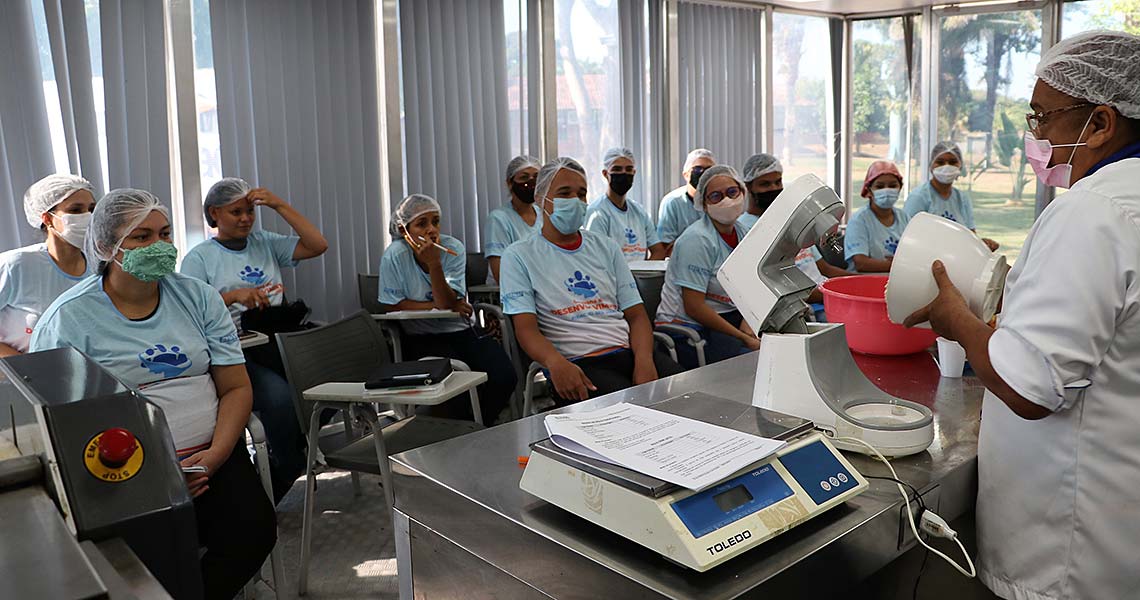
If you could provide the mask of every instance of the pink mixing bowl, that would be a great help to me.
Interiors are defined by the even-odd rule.
[[[824,299],[825,311],[828,322],[845,324],[846,335],[850,349],[858,353],[881,356],[913,354],[925,350],[935,343],[937,336],[931,329],[907,328],[889,321],[885,296],[887,275],[855,275],[830,279],[821,286]]]

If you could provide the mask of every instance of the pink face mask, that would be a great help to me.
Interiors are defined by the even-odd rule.
[[[1031,131],[1026,131],[1024,138],[1024,149],[1026,158],[1040,181],[1047,185],[1068,189],[1071,185],[1072,163],[1076,147],[1088,145],[1080,141],[1091,119],[1091,112],[1078,138],[1078,143],[1068,144],[1052,144],[1049,140],[1038,140]],[[1052,157],[1053,148],[1073,147],[1068,162],[1050,167],[1048,165]]]

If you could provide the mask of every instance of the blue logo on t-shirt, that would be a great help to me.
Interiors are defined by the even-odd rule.
[[[137,354],[141,362],[140,366],[147,369],[152,373],[161,375],[167,378],[176,377],[180,375],[192,366],[192,362],[188,356],[182,352],[178,346],[167,347],[161,344],[157,344]]]
[[[637,236],[635,232],[630,228],[625,228],[624,233],[627,243],[631,245],[637,243]]]
[[[957,220],[954,215],[949,211],[944,211],[942,215],[942,217],[951,221],[956,222],[957,222]]]
[[[262,269],[258,267],[251,267],[250,265],[246,265],[245,267],[238,275],[240,279],[255,286],[259,286],[265,283],[268,278]]]
[[[598,294],[596,285],[592,283],[591,279],[588,275],[584,276],[580,271],[575,271],[574,276],[566,280],[566,284],[567,290],[583,298],[588,299],[592,298]]]
[[[899,240],[893,236],[891,236],[884,242],[884,247],[888,254],[889,255],[893,256],[897,250],[899,244]]]

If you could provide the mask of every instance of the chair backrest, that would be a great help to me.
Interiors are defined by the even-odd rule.
[[[363,310],[336,322],[309,330],[289,333],[278,333],[276,337],[287,379],[293,393],[295,406],[302,429],[307,431],[313,403],[303,399],[303,391],[319,384],[330,382],[364,382],[380,365],[391,362],[388,347],[379,326],[367,311]]]
[[[357,277],[359,301],[362,309],[372,314],[379,314],[383,312],[380,306],[379,299],[379,276],[370,274],[358,273]]]
[[[634,277],[645,309],[651,321],[655,319],[656,312],[661,300],[661,296],[665,278],[663,273],[654,273],[652,274],[635,274]]]
[[[488,276],[488,261],[482,253],[467,253],[465,278],[468,289],[472,286],[486,284]]]

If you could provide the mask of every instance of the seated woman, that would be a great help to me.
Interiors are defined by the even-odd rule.
[[[671,253],[675,242],[686,228],[700,219],[701,213],[694,206],[694,195],[703,173],[716,164],[716,158],[710,150],[703,148],[698,148],[691,151],[687,156],[682,169],[682,177],[686,183],[684,186],[674,189],[661,199],[658,212],[658,237],[665,246],[666,256]]]
[[[26,352],[36,321],[56,298],[92,272],[83,254],[84,240],[95,201],[90,183],[76,175],[56,174],[37,181],[26,191],[23,202],[28,224],[44,232],[47,241],[0,253],[0,358]]]
[[[479,388],[480,409],[485,424],[491,425],[506,406],[518,380],[509,358],[494,337],[476,335],[471,323],[472,307],[465,299],[466,252],[462,241],[440,233],[441,208],[437,201],[425,195],[414,194],[404,199],[394,210],[389,228],[393,242],[382,255],[379,268],[379,301],[384,311],[441,309],[458,311],[463,318],[412,320],[401,322],[403,348],[408,360],[412,360],[427,356],[443,357],[461,360],[473,370],[487,373],[488,381]],[[447,417],[473,419],[470,403],[451,402],[444,410]],[[450,250],[445,253],[436,244]]]
[[[282,269],[295,267],[299,261],[320,256],[329,248],[326,240],[315,226],[292,207],[265,188],[252,188],[244,179],[224,178],[212,186],[205,198],[204,211],[207,224],[217,228],[217,236],[192,248],[182,262],[181,272],[206,282],[219,292],[239,330],[243,311],[281,305],[285,298]],[[281,369],[275,343],[246,351],[246,369],[253,387],[253,408],[266,430],[275,500],[280,501],[304,471],[306,462],[304,436],[298,423],[291,390]],[[264,230],[254,230],[257,205],[274,209],[293,229],[298,236],[287,236]],[[274,331],[262,331],[272,336]]]
[[[232,598],[260,567],[277,541],[274,508],[262,487],[244,444],[243,433],[251,410],[251,390],[235,326],[216,290],[196,279],[173,272],[178,252],[172,242],[169,214],[154,195],[142,190],[120,189],[108,193],[96,206],[89,229],[88,258],[99,261],[96,273],[57,298],[37,324],[30,343],[33,352],[69,346],[82,351],[129,386],[138,387],[147,398],[163,409],[182,466],[201,465],[207,472],[186,475],[187,484],[194,499],[199,544],[205,547],[200,564],[206,598]]]
[[[706,340],[705,355],[708,364],[758,349],[760,343],[716,277],[717,271],[747,231],[738,221],[744,210],[748,190],[733,167],[726,165],[717,165],[704,172],[694,196],[694,206],[702,213],[702,217],[685,230],[677,240],[667,269],[661,300],[656,317],[657,324],[678,324],[697,329]],[[688,370],[699,366],[696,350],[679,336],[675,336],[679,363]]]
[[[607,150],[603,158],[603,177],[609,182],[606,191],[588,206],[584,229],[597,233],[614,241],[621,249],[627,263],[646,260],[663,260],[665,256],[665,246],[659,239],[656,228],[647,214],[636,201],[628,197],[636,172],[633,153],[629,148],[617,147]]]
[[[909,219],[906,213],[895,207],[902,185],[902,175],[891,161],[874,161],[869,167],[860,195],[868,200],[868,206],[855,212],[848,223],[845,235],[845,257],[850,271],[862,273],[886,273],[890,271],[893,257]]]
[[[514,158],[507,164],[505,185],[509,191],[509,204],[495,209],[489,213],[483,241],[485,254],[488,264],[488,283],[499,283],[501,257],[507,248],[515,242],[537,234],[541,230],[542,220],[541,211],[534,205],[535,178],[541,164],[536,158],[522,155]]]
[[[546,215],[541,234],[511,245],[503,256],[501,290],[504,312],[511,316],[518,342],[524,352],[547,369],[555,391],[555,403],[563,405],[648,382],[680,372],[675,362],[654,347],[652,328],[632,275],[619,248],[612,241],[590,231],[580,231],[586,213],[587,182],[584,168],[571,158],[559,158],[544,165],[538,174],[534,197]]]
[[[964,164],[961,150],[955,142],[946,141],[938,143],[932,150],[930,163],[931,179],[909,193],[903,208],[909,219],[921,212],[928,212],[962,224],[976,232],[972,201],[968,194],[953,186],[955,180],[964,173]],[[983,237],[983,242],[993,251],[999,247],[996,241]]]

